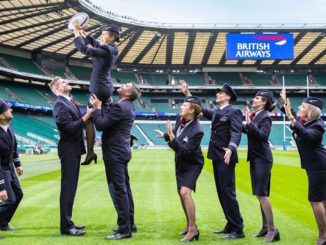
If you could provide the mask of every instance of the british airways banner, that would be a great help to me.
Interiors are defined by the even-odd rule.
[[[294,55],[294,45],[293,34],[227,34],[226,39],[226,59],[249,60],[265,60],[284,59],[289,60],[293,59]]]

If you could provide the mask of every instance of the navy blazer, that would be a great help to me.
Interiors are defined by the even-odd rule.
[[[74,43],[76,47],[81,53],[86,55],[92,57],[93,67],[91,76],[90,81],[90,85],[89,92],[94,93],[99,97],[108,97],[112,96],[113,90],[113,84],[110,73],[112,68],[114,65],[118,56],[119,48],[114,44],[106,45],[102,45],[91,36],[89,34],[84,40],[81,36],[74,38]],[[87,44],[90,44],[94,47],[87,47]]]
[[[254,118],[249,124],[243,125],[243,132],[247,134],[248,140],[248,148],[247,161],[261,163],[273,163],[273,158],[268,139],[271,130],[272,122],[271,118],[269,114],[266,110],[261,110]]]
[[[165,139],[168,143],[169,147],[175,151],[175,161],[177,169],[187,169],[187,166],[192,165],[198,165],[202,167],[204,164],[204,159],[201,148],[200,144],[202,139],[204,135],[204,131],[198,120],[193,120],[190,124],[186,126],[178,137],[176,135],[177,130],[180,125],[180,117],[178,117],[176,123],[175,127],[173,130],[175,137],[171,142],[168,134],[164,134]]]
[[[103,159],[114,162],[128,162],[131,158],[130,134],[133,123],[135,119],[135,108],[133,102],[129,100],[122,100],[117,103],[112,103],[109,110],[97,110],[92,113],[93,123],[94,121],[95,126],[98,131],[103,131],[102,138],[102,143]]]
[[[296,123],[293,128],[291,124],[290,128],[294,131],[292,131],[292,135],[297,145],[299,153],[301,160],[301,167],[309,171],[315,172],[316,171],[322,171],[326,170],[326,150],[323,145],[322,142],[324,131],[325,131],[323,119],[313,120],[315,121],[308,122],[303,125],[300,124],[300,118],[296,114],[294,110],[291,110],[293,115],[296,119]],[[285,113],[283,106],[280,110]]]
[[[214,110],[209,110],[202,108],[202,110],[204,117],[211,121],[211,134],[207,156],[210,159],[220,162],[224,162],[224,158],[225,152],[222,147],[229,148],[232,152],[230,164],[234,164],[238,162],[238,156],[236,150],[240,143],[242,130],[242,121],[243,115],[240,109],[235,108],[231,104],[221,110],[218,108]]]
[[[53,115],[56,122],[57,127],[60,133],[60,139],[58,145],[58,154],[60,159],[67,157],[76,156],[80,156],[85,153],[85,148],[83,140],[83,128],[85,127],[85,123],[82,119],[82,115],[78,107],[72,104],[71,104],[69,100],[62,96],[58,96],[54,105],[53,110]]]
[[[14,165],[16,168],[21,166],[17,149],[17,143],[11,123],[9,123],[8,130],[10,130],[10,136],[8,134],[4,129],[0,127],[0,191],[4,191],[5,187],[5,175],[8,175],[8,169],[10,175],[14,174],[15,174],[14,169]],[[8,180],[12,179],[9,175],[9,178],[6,178]],[[11,138],[7,138],[10,137],[11,136]]]

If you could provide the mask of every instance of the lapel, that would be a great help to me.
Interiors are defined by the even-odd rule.
[[[67,107],[72,114],[73,114],[78,118],[80,118],[80,116],[78,112],[77,113],[77,108],[74,109],[72,104],[67,99],[62,96],[58,96],[58,99],[59,97],[61,101],[67,105]]]
[[[186,133],[186,132],[191,131],[192,128],[194,124],[195,120],[195,118],[190,124],[186,126],[177,138],[180,139],[182,139]],[[179,128],[179,125],[178,126]]]
[[[9,131],[10,129],[10,134],[12,139],[12,143],[10,147],[10,149],[13,149],[15,141],[14,134],[13,136],[13,131],[12,126],[11,128],[9,124],[8,129]],[[0,136],[3,141],[3,142],[7,142],[6,136],[7,134],[1,126],[0,128]]]
[[[265,115],[266,111],[264,110],[262,110],[258,115],[254,117],[253,122],[254,122],[258,124]]]
[[[6,133],[2,127],[0,127],[0,138],[5,142],[6,142],[5,135]]]
[[[12,126],[11,125],[10,123],[8,129],[9,131],[10,129],[10,134],[12,141],[11,150],[15,149],[14,148],[15,143],[15,139]]]

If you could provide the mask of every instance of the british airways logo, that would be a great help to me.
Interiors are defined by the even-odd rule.
[[[293,34],[227,34],[227,42],[226,59],[250,59],[254,60],[275,59],[293,59],[294,53],[294,47]]]
[[[260,35],[256,35],[258,36],[254,36],[253,38],[260,41],[268,41],[273,42],[277,45],[281,46],[287,43],[287,40],[284,36],[280,35],[270,36]]]

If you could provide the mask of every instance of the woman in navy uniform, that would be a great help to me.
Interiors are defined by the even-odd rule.
[[[284,89],[281,93],[281,97],[283,106],[282,111],[285,112],[291,124],[292,134],[297,146],[301,160],[301,167],[306,170],[309,184],[308,199],[310,201],[314,214],[319,231],[319,236],[316,245],[326,245],[326,219],[325,215],[326,211],[326,150],[322,143],[323,135],[325,130],[324,125],[324,121],[320,118],[323,107],[323,103],[319,98],[313,97],[306,97],[303,101],[299,108],[298,114],[296,114],[294,110],[291,109],[290,100],[286,98],[286,93]]]
[[[209,110],[202,108],[203,115],[206,119],[211,120],[211,132],[210,141],[207,154],[207,158],[213,160],[213,166],[214,176],[218,197],[227,222],[222,230],[214,231],[215,234],[228,234],[220,238],[225,239],[240,239],[245,237],[243,230],[243,219],[241,215],[239,205],[236,197],[235,174],[235,168],[238,161],[237,149],[240,143],[242,132],[242,121],[243,115],[240,109],[232,106],[232,103],[236,102],[237,98],[236,93],[230,85],[224,84],[222,87],[217,89],[216,100],[220,107],[215,110]],[[187,96],[191,96],[187,83],[183,80],[179,81],[182,92]]]
[[[243,132],[248,136],[248,152],[247,159],[250,163],[250,171],[253,195],[256,195],[259,201],[262,215],[262,222],[263,222],[261,230],[254,237],[261,237],[265,236],[265,242],[271,242],[280,240],[280,233],[275,227],[273,219],[272,205],[269,199],[271,171],[273,163],[273,158],[268,139],[271,130],[272,122],[269,112],[273,111],[275,108],[272,91],[262,90],[257,92],[255,97],[252,101],[252,106],[255,111],[251,115],[248,108],[246,114],[246,123],[243,127]]]
[[[74,29],[75,36],[74,43],[77,49],[83,54],[92,57],[93,67],[90,82],[90,95],[95,94],[97,98],[103,102],[104,107],[108,108],[110,103],[111,97],[113,93],[113,83],[111,77],[111,69],[114,65],[118,56],[119,50],[115,42],[119,42],[120,27],[113,25],[108,25],[104,27],[100,38],[100,42],[96,41],[92,36],[88,35],[84,31],[80,29],[79,25],[75,22]],[[86,125],[87,151],[87,155],[82,165],[89,165],[93,160],[97,161],[97,156],[94,152],[95,132],[92,120],[87,120]],[[87,44],[93,45],[88,48]],[[90,103],[89,106],[91,108]]]
[[[197,228],[195,218],[195,205],[191,195],[191,192],[196,190],[196,182],[203,168],[204,160],[200,145],[204,132],[198,120],[202,116],[201,111],[201,99],[194,96],[190,96],[185,99],[183,105],[181,106],[179,116],[176,122],[175,128],[172,131],[172,126],[170,121],[167,122],[167,127],[168,133],[164,134],[158,130],[154,131],[158,133],[158,137],[164,137],[168,144],[175,152],[175,168],[178,192],[187,220],[187,227],[179,234],[186,236],[180,241],[186,242],[200,239],[199,238],[199,231]]]

